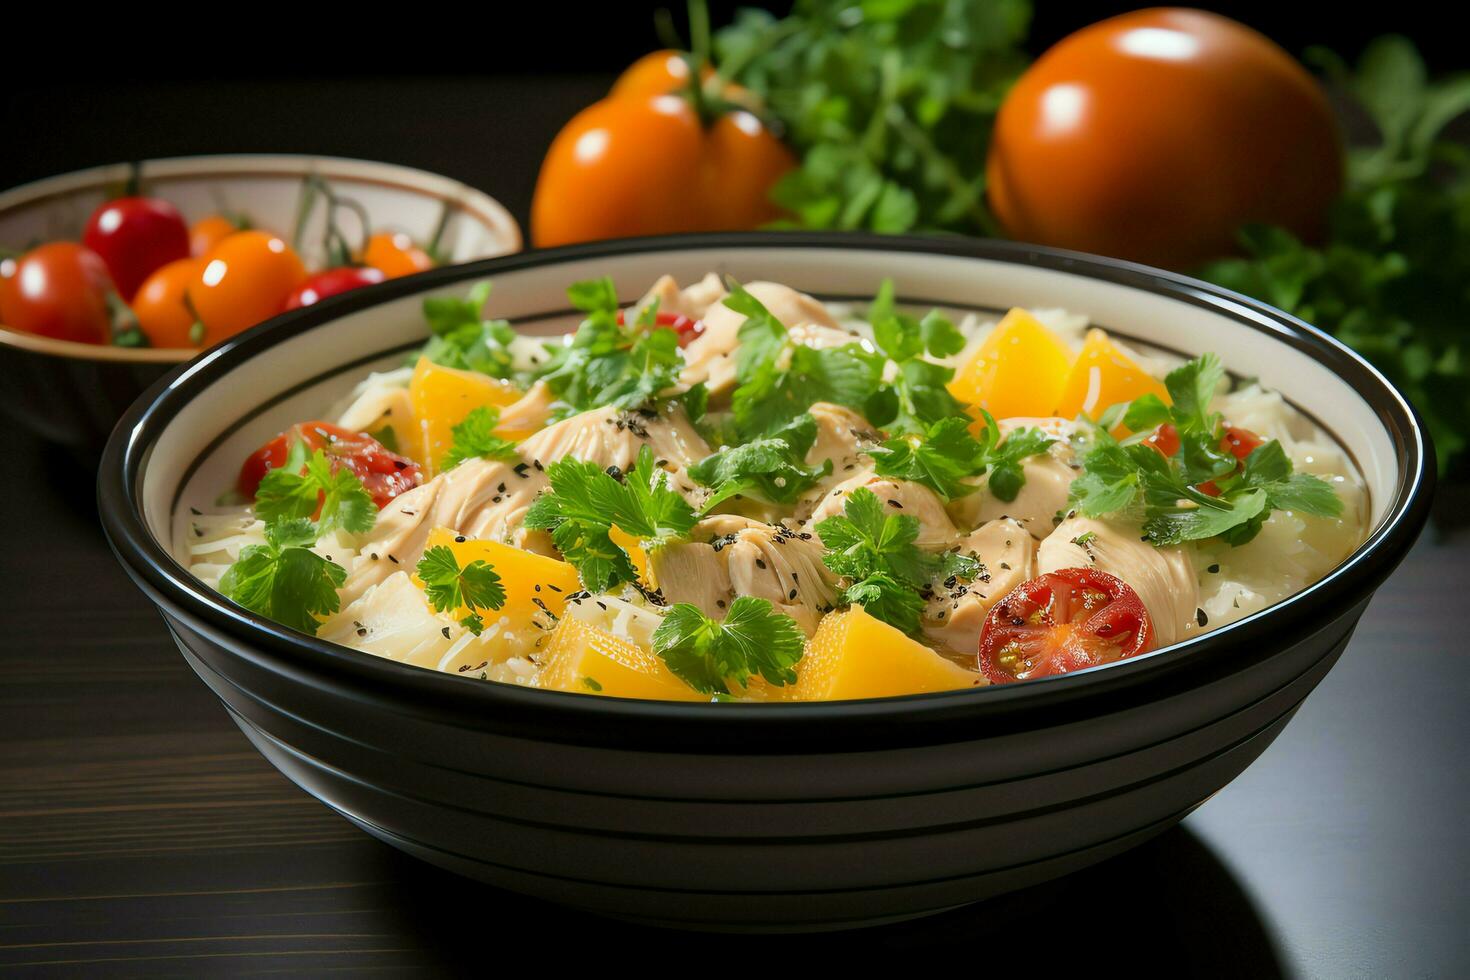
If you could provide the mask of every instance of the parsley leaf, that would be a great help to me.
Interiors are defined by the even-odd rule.
[[[964,406],[949,392],[947,386],[954,374],[952,369],[923,358],[925,353],[935,357],[945,357],[960,352],[966,341],[953,324],[936,311],[931,311],[921,321],[895,311],[893,282],[885,278],[868,312],[875,344],[885,357],[897,364],[897,372],[891,384],[884,387],[865,408],[871,422],[897,433],[922,433],[943,419],[965,416]]]
[[[491,282],[485,281],[474,286],[465,297],[430,297],[423,301],[423,315],[433,335],[420,353],[429,360],[442,366],[475,371],[497,378],[508,379],[517,377],[509,347],[516,334],[510,324],[502,319],[484,319],[483,311],[491,289]]]
[[[317,449],[304,463],[306,472],[300,473],[288,457],[287,464],[267,472],[257,490],[255,508],[257,515],[267,522],[311,517],[321,507],[317,525],[321,534],[338,527],[353,533],[364,533],[371,530],[376,521],[377,507],[357,476],[344,465],[336,467],[323,450]]]
[[[218,585],[221,593],[248,609],[290,628],[314,635],[319,627],[319,617],[338,612],[340,601],[337,591],[346,581],[346,569],[310,551],[318,536],[317,528],[306,518],[290,518],[268,523],[265,530],[265,544],[242,547],[238,558],[224,573]]]
[[[461,569],[453,550],[447,546],[439,545],[427,549],[416,566],[416,573],[424,585],[425,593],[435,611],[442,613],[466,609],[467,613],[459,622],[477,636],[483,631],[484,623],[479,614],[482,609],[499,609],[505,604],[506,596],[500,577],[486,560],[475,559]]]
[[[975,492],[979,487],[965,478],[990,472],[988,487],[997,498],[1008,502],[1014,500],[1026,480],[1020,464],[1028,457],[1045,452],[1054,440],[1035,428],[1017,429],[1001,442],[996,421],[986,412],[987,425],[980,440],[971,435],[969,418],[950,417],[934,423],[922,437],[908,436],[889,440],[867,452],[875,459],[877,475],[894,477],[925,485],[948,501]]]
[[[742,595],[733,601],[723,621],[711,620],[694,604],[680,603],[672,607],[652,636],[655,651],[673,672],[693,688],[706,694],[730,694],[729,681],[742,688],[757,674],[776,687],[792,684],[798,679],[794,668],[804,654],[805,636],[791,617],[775,611],[769,600]]]
[[[489,406],[482,406],[472,410],[459,424],[452,426],[452,445],[440,464],[440,472],[450,469],[469,459],[482,458],[510,461],[518,459],[515,443],[495,435],[494,431],[499,419],[499,410]]]
[[[712,488],[714,492],[704,506],[705,512],[736,494],[748,496],[770,503],[789,504],[833,470],[831,460],[824,461],[821,466],[806,466],[805,458],[816,438],[817,429],[815,418],[805,413],[769,436],[719,450],[689,468],[690,476],[699,483]]]

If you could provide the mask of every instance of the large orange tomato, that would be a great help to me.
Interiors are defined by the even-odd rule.
[[[780,216],[768,195],[773,184],[797,163],[791,153],[752,111],[731,104],[744,93],[728,88],[704,119],[689,97],[687,64],[682,77],[662,51],[636,62],[607,98],[578,113],[556,137],[541,168],[532,205],[532,238],[541,247],[584,241],[686,231],[751,229]]]
[[[278,313],[289,294],[307,278],[306,269],[300,257],[281,239],[267,232],[252,230],[238,232],[221,240],[199,262],[198,271],[188,288],[188,300],[206,329],[203,345],[212,345]]]
[[[1081,30],[1053,46],[1019,80],[999,112],[987,163],[988,197],[995,213],[1011,237],[1182,269],[1234,251],[1238,228],[1251,221],[1279,224],[1310,240],[1322,235],[1328,209],[1343,181],[1343,146],[1338,126],[1322,89],[1300,65],[1270,40],[1233,20],[1195,10],[1159,8],[1114,17]]]

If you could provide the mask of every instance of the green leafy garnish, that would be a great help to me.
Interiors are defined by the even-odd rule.
[[[891,384],[885,385],[864,408],[871,423],[897,433],[922,433],[943,419],[965,416],[964,406],[949,392],[947,385],[953,378],[954,370],[926,359],[923,355],[945,357],[958,353],[965,345],[964,337],[947,318],[933,310],[920,320],[898,312],[894,306],[894,288],[891,280],[885,279],[869,310],[875,344],[884,356],[895,363],[898,370]]]
[[[514,442],[495,435],[494,431],[499,419],[499,410],[490,406],[483,406],[473,409],[459,424],[452,426],[452,445],[440,464],[441,472],[452,468],[469,459],[482,458],[506,461],[514,461],[519,459]]]
[[[867,451],[874,460],[877,474],[919,483],[930,488],[948,501],[975,492],[979,487],[967,479],[989,472],[988,488],[998,499],[1009,502],[1015,499],[1025,481],[1021,465],[1026,458],[1045,452],[1054,440],[1035,428],[1017,429],[1002,441],[995,420],[987,413],[983,413],[987,424],[978,440],[969,431],[969,418],[947,418],[933,424],[923,436],[909,436],[891,439]]]
[[[458,369],[476,371],[496,378],[509,379],[517,377],[509,347],[516,331],[504,319],[484,319],[483,312],[492,284],[486,280],[473,287],[465,297],[430,297],[423,301],[423,316],[433,335],[420,353],[434,363]]]
[[[787,425],[768,436],[717,451],[688,469],[690,476],[700,484],[712,488],[714,492],[704,506],[705,511],[738,494],[777,504],[789,504],[831,472],[833,463],[828,459],[819,466],[806,466],[805,458],[816,438],[817,426],[811,414],[802,414]]]
[[[485,629],[480,611],[499,609],[505,604],[506,596],[500,577],[486,560],[475,559],[461,569],[452,548],[440,545],[427,548],[416,567],[416,573],[424,585],[425,593],[435,611],[442,613],[455,611],[462,607],[468,610],[467,614],[459,623],[478,636]]]
[[[545,467],[551,490],[535,499],[523,523],[528,528],[548,530],[564,558],[578,569],[584,587],[593,592],[604,592],[618,584],[636,581],[637,572],[626,551],[609,538],[613,526],[639,539],[642,547],[651,551],[688,534],[697,517],[685,499],[669,486],[668,474],[654,465],[653,453],[647,445],[641,448],[635,466],[619,478],[593,464],[567,457]]]
[[[769,600],[742,595],[733,601],[722,622],[709,618],[693,603],[674,604],[652,636],[655,650],[672,672],[696,690],[708,694],[729,694],[731,682],[743,689],[756,674],[777,687],[796,683],[795,666],[803,656],[805,636],[792,617],[775,611]]]
[[[869,613],[910,634],[919,634],[923,600],[921,594],[937,578],[955,576],[970,579],[979,574],[980,564],[972,558],[952,553],[933,554],[916,547],[920,521],[911,516],[885,512],[884,503],[870,490],[862,486],[848,494],[843,514],[826,518],[814,527],[827,550],[822,561],[835,573],[851,581],[842,598],[845,603],[863,605]]]
[[[261,481],[255,498],[255,509],[258,516],[267,522],[311,517],[321,506],[317,526],[321,534],[339,527],[351,533],[364,533],[371,530],[376,521],[377,507],[357,476],[345,466],[335,469],[324,451],[319,449],[300,462],[304,443],[297,443],[285,465],[269,470]],[[298,472],[304,464],[305,472]]]
[[[272,521],[265,526],[265,544],[246,546],[220,579],[219,591],[240,605],[285,626],[314,635],[320,626],[318,617],[337,613],[340,603],[337,591],[346,581],[346,569],[310,551],[318,536],[318,529],[310,520],[298,517]]]

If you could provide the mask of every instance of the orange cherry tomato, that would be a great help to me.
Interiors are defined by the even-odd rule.
[[[1266,222],[1281,225],[1309,240],[1319,238],[1344,177],[1343,140],[1323,89],[1293,58],[1263,35],[1227,18],[1197,10],[1158,7],[1107,19],[1063,39],[1034,63],[1006,97],[997,118],[986,167],[989,204],[1012,238],[1184,269],[1237,250],[1236,236],[1243,223]]]
[[[190,251],[193,256],[201,257],[208,252],[223,239],[241,230],[236,223],[221,215],[211,215],[194,223],[189,230]]]
[[[143,282],[130,305],[140,328],[147,337],[150,345],[157,348],[189,348],[199,346],[199,340],[193,334],[197,319],[189,308],[187,298],[190,285],[199,277],[202,259],[190,257],[170,262],[154,272]]]
[[[432,257],[424,250],[418,247],[407,234],[400,232],[379,232],[372,235],[360,258],[362,263],[382,272],[384,276],[391,279],[427,270],[435,266]]]
[[[706,126],[688,100],[679,94],[649,96],[609,97],[580,112],[556,137],[541,169],[532,204],[532,237],[539,247],[602,239],[690,231],[750,229],[780,216],[768,197],[772,184],[795,165],[794,157],[754,114],[741,108],[726,112]]]
[[[289,294],[307,278],[307,271],[300,257],[281,239],[267,232],[251,230],[237,232],[221,241],[202,258],[197,274],[188,289],[188,298],[205,329],[204,346],[211,345],[252,326],[278,313]]]
[[[73,242],[54,242],[39,246],[16,260],[7,260],[0,276],[0,323],[13,329],[55,339],[96,344],[110,344],[112,323],[107,298],[112,286],[104,261],[91,250]]]

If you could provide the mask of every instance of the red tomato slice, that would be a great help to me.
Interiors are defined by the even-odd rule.
[[[704,331],[704,325],[702,320],[694,320],[681,314],[660,311],[655,316],[656,326],[672,329],[678,334],[679,346],[684,348]],[[620,310],[617,315],[617,321],[619,325],[625,325],[625,312]]]
[[[237,480],[237,489],[244,497],[253,498],[266,472],[285,464],[294,445],[302,442],[309,451],[323,450],[332,462],[334,471],[344,466],[357,476],[380,509],[397,496],[423,483],[422,470],[418,464],[389,450],[371,436],[318,420],[300,423],[268,442],[245,460]]]
[[[1154,648],[1154,628],[1147,610],[1135,590],[1115,576],[1090,568],[1070,568],[1044,574],[1018,586],[992,607],[983,627],[978,648],[979,670],[994,684],[1058,675],[1135,656]]]

